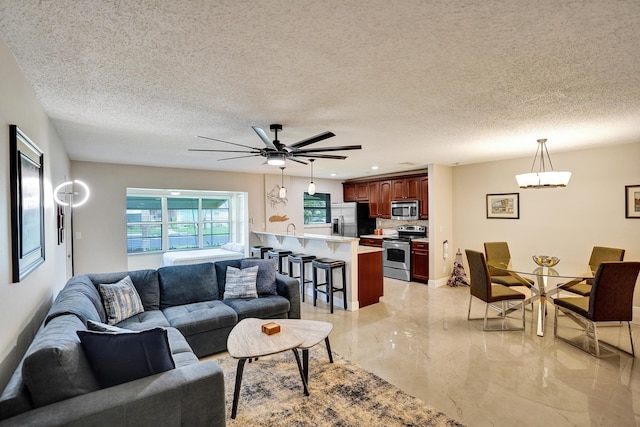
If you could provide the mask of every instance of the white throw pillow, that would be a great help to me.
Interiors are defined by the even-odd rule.
[[[259,266],[255,266],[243,269],[239,269],[231,266],[227,266],[224,299],[249,298],[258,298],[256,283]]]

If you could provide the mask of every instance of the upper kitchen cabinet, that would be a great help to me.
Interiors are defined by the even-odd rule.
[[[392,200],[418,200],[420,195],[420,177],[407,177],[409,178],[395,179],[391,181],[392,196]]]
[[[369,188],[368,183],[364,182],[365,183],[343,183],[343,196],[344,202],[369,202]]]
[[[421,219],[428,219],[429,215],[429,200],[428,196],[429,192],[428,183],[428,177],[427,176],[419,178],[419,187],[420,189],[419,202],[420,200],[419,207],[420,212],[419,217]]]
[[[371,218],[390,218],[391,214],[391,180],[386,181],[375,181],[369,182],[369,209]]]

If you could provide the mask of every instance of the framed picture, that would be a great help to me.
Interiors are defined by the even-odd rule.
[[[519,193],[504,193],[500,194],[486,194],[486,218],[519,219]]]
[[[44,227],[43,152],[15,125],[10,125],[10,164],[11,220],[12,272],[12,279],[14,283],[21,280],[38,266],[44,262],[45,256]]]
[[[628,185],[630,186],[625,186],[626,218],[640,218],[640,185]]]

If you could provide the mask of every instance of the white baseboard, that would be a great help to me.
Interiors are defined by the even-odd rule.
[[[428,281],[428,285],[433,287],[437,287],[446,286],[446,285],[448,281],[448,277],[444,277],[444,278],[437,279],[435,280],[429,279]]]

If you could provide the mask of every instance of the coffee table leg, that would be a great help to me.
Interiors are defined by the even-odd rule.
[[[309,379],[308,381],[309,375],[309,350],[307,349],[303,349],[302,352],[303,357],[302,358],[302,363],[304,375],[306,381],[308,386]]]
[[[333,363],[333,359],[330,344],[329,339],[327,336],[325,339],[325,342],[327,350],[330,363]]]
[[[243,371],[246,359],[239,359],[238,362],[235,385],[234,396],[232,407],[232,411],[231,418],[235,419],[236,416],[239,397],[242,379]]]
[[[303,369],[298,351],[294,348],[292,350],[295,356],[296,360],[299,370],[303,384],[304,390],[304,394],[309,397],[309,390],[308,392],[307,382],[305,378],[305,373],[304,375]]]

